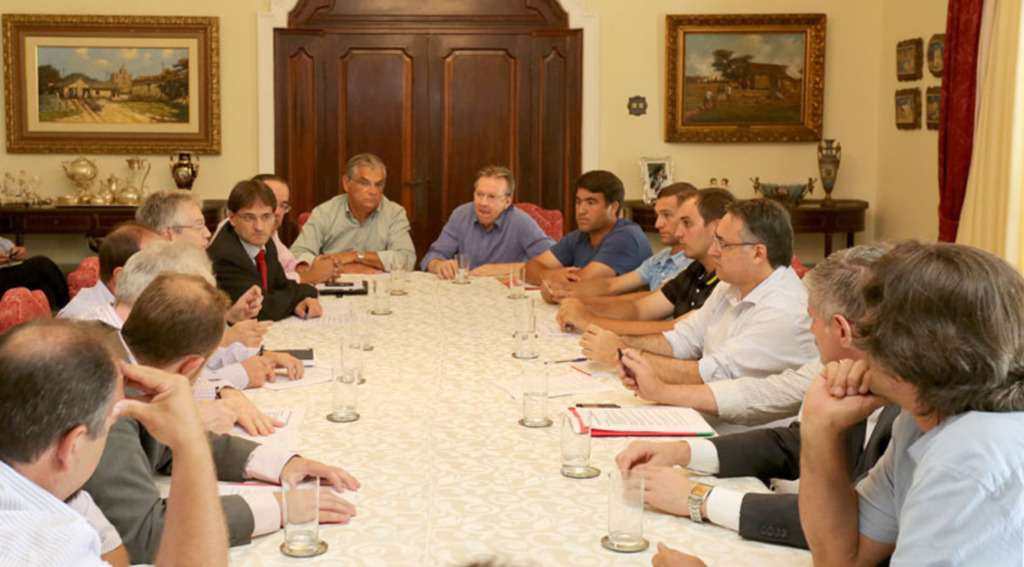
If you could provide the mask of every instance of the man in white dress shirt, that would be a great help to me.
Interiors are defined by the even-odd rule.
[[[159,439],[174,451],[176,458],[172,476],[174,491],[167,508],[167,525],[156,564],[227,565],[227,534],[215,487],[213,460],[185,378],[147,368],[118,364],[106,341],[104,332],[94,325],[66,320],[40,320],[14,328],[0,336],[0,429],[6,433],[0,439],[0,565],[109,565],[101,556],[100,536],[86,518],[63,501],[73,497],[93,472],[103,452],[111,425],[118,416],[130,416],[144,424]],[[159,394],[124,399],[124,386]]]
[[[105,236],[99,250],[100,279],[94,286],[81,289],[56,316],[61,318],[80,319],[87,313],[95,310],[97,306],[112,305],[115,299],[116,284],[125,264],[129,258],[141,249],[143,245],[151,239],[158,238],[157,234],[145,225],[136,221],[128,221],[117,226]]]
[[[618,348],[635,347],[650,362],[658,379],[672,384],[700,384],[746,376],[761,378],[800,366],[819,357],[810,329],[806,290],[791,267],[793,235],[788,212],[778,203],[765,198],[734,202],[717,225],[709,254],[714,258],[717,274],[721,281],[701,308],[678,323],[672,330],[657,334],[621,337],[595,326],[588,327],[581,341],[584,355],[600,362],[615,364]]]

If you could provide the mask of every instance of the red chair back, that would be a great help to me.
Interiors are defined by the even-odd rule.
[[[298,222],[299,230],[301,231],[305,224],[308,220],[312,212],[304,212],[299,214],[298,218]]]
[[[17,287],[7,291],[0,300],[0,333],[23,322],[42,317],[51,317],[51,310],[46,296],[41,290],[32,290],[22,287]]]
[[[562,212],[558,210],[552,210],[544,209],[539,206],[532,203],[521,202],[523,203],[516,203],[516,207],[530,215],[538,224],[544,233],[556,241],[559,241],[564,234],[563,229],[564,224]]]
[[[802,279],[810,270],[802,264],[799,260],[796,255],[794,255],[791,262],[791,266],[798,276]]]
[[[98,256],[84,258],[77,269],[68,274],[68,286],[70,298],[74,298],[77,293],[82,289],[94,286],[100,280],[100,269]]]

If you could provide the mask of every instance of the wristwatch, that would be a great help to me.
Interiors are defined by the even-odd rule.
[[[364,263],[365,257],[365,252],[360,250],[356,252],[356,258],[358,263]]]
[[[710,484],[696,483],[691,490],[688,499],[690,519],[697,523],[703,523],[701,511],[701,506],[707,499],[713,488]]]

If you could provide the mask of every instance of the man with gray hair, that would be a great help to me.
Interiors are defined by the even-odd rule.
[[[705,520],[737,531],[745,538],[806,548],[795,493],[762,494],[698,484],[676,467],[685,467],[697,474],[724,477],[755,476],[767,483],[772,479],[795,479],[799,477],[800,431],[798,421],[788,427],[760,429],[713,438],[667,443],[634,441],[617,456],[617,464],[623,469],[640,468],[646,480],[645,501],[659,509],[700,522]],[[863,289],[870,276],[871,265],[885,252],[879,247],[863,246],[836,252],[816,266],[803,280],[809,294],[808,309],[820,357],[799,368],[764,378],[741,378],[702,385],[667,385],[655,378],[648,363],[627,349],[623,364],[634,372],[635,379],[622,374],[623,383],[646,399],[661,403],[686,406],[744,424],[760,424],[796,414],[809,384],[827,363],[841,359],[863,359],[867,354],[854,345],[852,326],[864,315]],[[853,456],[850,478],[863,477],[887,448],[893,421],[900,410],[894,406],[880,411],[849,440],[849,454]],[[689,494],[697,492],[701,515],[691,514]]]
[[[487,166],[478,171],[474,185],[474,198],[472,202],[461,205],[453,211],[441,234],[421,261],[421,269],[438,275],[442,279],[453,279],[458,269],[454,256],[459,253],[468,254],[472,276],[489,276],[508,275],[512,267],[519,266],[550,248],[555,242],[543,232],[531,216],[513,205],[515,182],[513,174],[508,168],[500,166]]]
[[[202,202],[193,192],[179,189],[155,192],[147,196],[139,206],[136,212],[136,220],[150,227],[165,240],[170,241],[182,240],[202,250],[208,246],[211,236],[202,211]],[[239,297],[228,313],[228,323],[232,324],[255,318],[262,306],[263,296],[258,286],[252,286],[244,294]]]
[[[342,183],[345,192],[315,207],[291,249],[298,261],[311,265],[318,254],[331,254],[344,273],[377,273],[390,270],[393,265],[403,265],[411,269],[414,263],[416,254],[410,234],[410,225],[404,208],[384,196],[386,180],[386,167],[379,157],[370,153],[362,153],[348,159]]]
[[[205,367],[194,387],[195,399],[200,402],[201,414],[209,429],[220,432],[229,431],[236,422],[251,434],[265,435],[273,432],[275,426],[283,425],[260,412],[240,390],[247,385],[257,385],[254,379],[262,375],[264,364],[272,371],[276,367],[286,368],[294,374],[302,363],[285,354],[265,351],[261,356],[250,357],[255,360],[254,369],[251,373],[246,361],[236,364],[221,364]],[[185,242],[169,242],[162,240],[152,240],[128,260],[118,280],[113,304],[101,304],[78,316],[84,320],[97,320],[117,329],[122,328],[138,298],[156,277],[165,272],[197,275],[216,286],[209,259],[201,250]],[[241,384],[233,377],[239,373],[249,384]],[[238,365],[242,368],[226,368]]]

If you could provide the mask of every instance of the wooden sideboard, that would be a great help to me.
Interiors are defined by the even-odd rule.
[[[786,207],[790,214],[792,227],[795,233],[824,233],[824,253],[826,257],[833,252],[832,235],[838,233],[846,233],[846,247],[853,246],[855,233],[865,230],[865,213],[869,206],[868,202],[860,200],[833,200],[826,206],[822,199],[808,199],[802,201],[799,205]],[[657,218],[652,205],[639,200],[626,200],[626,216],[639,224],[646,231],[655,232],[654,224]]]
[[[0,234],[14,234],[16,245],[23,246],[25,234],[81,234],[87,237],[101,237],[107,234],[113,227],[122,222],[134,219],[136,206],[69,206],[27,207],[18,205],[0,206]],[[226,200],[204,200],[203,213],[208,227],[214,231],[222,215]]]

